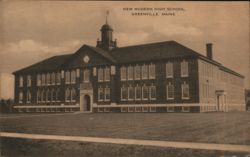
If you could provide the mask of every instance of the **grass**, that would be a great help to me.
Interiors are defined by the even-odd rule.
[[[125,138],[134,139],[143,139],[162,140],[175,141],[198,142],[215,143],[238,144],[243,144],[250,145],[250,116],[249,112],[237,112],[233,113],[169,113],[171,114],[163,113],[108,113],[86,114],[49,115],[29,117],[13,118],[0,118],[1,131],[10,132],[45,134],[60,135],[70,135],[100,137]]]
[[[145,157],[155,157],[153,156],[162,157],[214,157],[247,157],[248,153],[218,151],[206,150],[179,149],[168,148],[141,146],[119,145],[106,144],[88,143],[80,142],[58,141],[35,140],[21,139],[16,139],[2,138],[1,141],[2,147],[1,155],[5,156],[14,157],[18,157],[22,156],[25,157],[29,156],[42,157],[88,157]]]

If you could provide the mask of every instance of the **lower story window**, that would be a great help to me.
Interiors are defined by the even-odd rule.
[[[68,88],[67,87],[65,95],[66,97],[66,102],[70,102],[71,98],[70,89]]]
[[[105,90],[105,101],[109,101],[110,99],[110,88],[106,87]]]
[[[23,103],[23,92],[19,92],[19,103]]]
[[[156,86],[152,85],[151,87],[150,85],[150,100],[156,100]]]
[[[148,86],[144,85],[142,88],[142,99],[144,100],[148,100],[149,92]]]
[[[104,99],[104,91],[102,87],[99,87],[98,90],[98,101],[103,101]]]
[[[189,99],[189,86],[185,81],[183,85],[182,83],[182,99]]]
[[[27,96],[26,100],[27,98],[27,103],[30,103],[31,99],[31,92],[29,91],[27,91]]]
[[[122,87],[121,90],[121,100],[127,100],[128,95],[127,88],[126,87]]]
[[[137,100],[141,100],[141,87],[137,85],[135,88],[135,99]]]
[[[128,89],[128,100],[133,100],[134,98],[134,88],[131,86],[129,86]]]

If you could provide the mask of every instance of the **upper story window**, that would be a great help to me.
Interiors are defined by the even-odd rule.
[[[61,73],[59,71],[56,75],[56,83],[58,86],[61,82]]]
[[[110,81],[110,68],[108,67],[107,66],[104,70],[104,80],[106,81]]]
[[[155,64],[149,64],[149,79],[155,79]]]
[[[50,85],[51,83],[50,77],[50,73],[47,73],[46,77],[47,85]]]
[[[98,71],[98,82],[103,82],[104,80],[104,72],[103,68],[99,68]]]
[[[135,88],[135,99],[137,100],[141,100],[141,93],[142,95],[141,90],[141,86],[138,86],[138,83]]]
[[[166,64],[166,78],[173,78],[173,63],[169,62],[167,63]]]
[[[55,73],[52,73],[51,76],[51,84],[54,85],[55,85]]]
[[[142,79],[148,79],[148,65],[143,65],[142,68]]]
[[[84,69],[83,74],[83,82],[88,83],[90,79],[90,70],[88,69]]]
[[[127,70],[128,76],[128,80],[133,80],[134,78],[133,74],[135,73],[133,72],[134,70],[133,66],[129,66]]]
[[[27,86],[30,87],[31,85],[31,75],[28,75],[27,78]]]
[[[120,74],[121,80],[126,80],[127,78],[127,68],[123,66],[120,68]]]
[[[19,78],[19,87],[23,87],[23,77],[21,75]]]
[[[31,93],[28,89],[27,94],[27,98],[26,96],[27,102],[28,103],[32,102],[31,101]]]
[[[43,86],[46,85],[46,75],[44,74],[42,74],[42,84]]]
[[[23,103],[23,92],[19,92],[19,103]]]
[[[167,92],[166,90],[167,95],[167,99],[170,100],[174,99],[174,87],[172,83],[169,83],[166,87]]]
[[[135,80],[137,80],[141,79],[141,66],[137,65],[134,67],[134,76]]]
[[[182,99],[189,99],[189,83],[188,85],[185,81],[182,85]]]
[[[65,74],[65,82],[66,84],[70,84],[70,71],[66,71]]]
[[[149,94],[150,96],[150,100],[156,100],[156,86],[152,84],[149,88],[150,88]]]
[[[41,75],[39,73],[37,76],[37,86],[41,86]]]
[[[184,60],[184,61],[181,62],[181,76],[184,77],[188,77],[188,68],[189,70],[188,66],[188,62]]]
[[[74,83],[76,83],[76,72],[77,71],[73,70],[71,72],[71,81],[72,85]]]

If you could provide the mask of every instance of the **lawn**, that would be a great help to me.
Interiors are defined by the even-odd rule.
[[[51,115],[37,116],[25,116],[18,118],[0,118],[1,131],[11,132],[45,134],[60,135],[70,135],[100,137],[127,138],[134,139],[146,139],[159,140],[178,141],[197,142],[216,143],[239,144],[243,144],[250,145],[250,112],[232,112],[230,113],[106,113],[86,114],[82,113],[78,114]]]

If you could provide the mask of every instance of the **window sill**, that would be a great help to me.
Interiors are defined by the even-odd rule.
[[[191,98],[187,97],[189,98],[182,97],[183,100],[189,100]]]
[[[187,75],[181,75],[181,77],[190,77]]]

